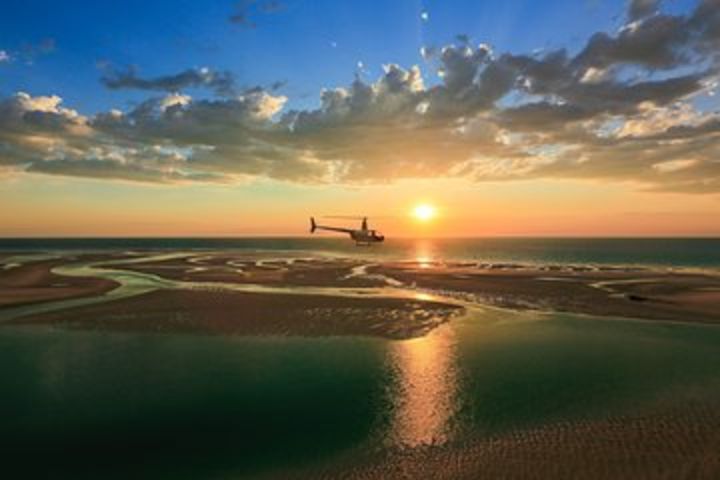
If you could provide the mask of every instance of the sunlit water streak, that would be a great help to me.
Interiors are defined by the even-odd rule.
[[[424,337],[396,342],[390,345],[388,353],[390,365],[395,375],[396,383],[390,394],[392,405],[391,438],[394,444],[402,448],[413,448],[421,446],[442,445],[450,439],[452,434],[452,419],[458,408],[458,380],[456,368],[455,333],[451,325],[443,325]]]

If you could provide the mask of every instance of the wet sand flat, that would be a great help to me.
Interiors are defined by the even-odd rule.
[[[133,331],[243,335],[292,335],[315,336],[340,335],[366,335],[398,339],[421,336],[458,314],[462,308],[438,302],[422,302],[400,299],[373,299],[304,295],[263,294],[238,292],[191,290],[158,290],[149,293],[101,304],[24,317],[18,321],[24,324],[50,324],[78,328]]]
[[[198,262],[188,258],[121,266],[129,270],[157,275],[166,278],[185,281],[215,281],[242,284],[256,284],[294,286],[376,287],[388,285],[406,287],[504,308],[561,311],[594,315],[691,322],[715,323],[720,321],[720,295],[707,290],[720,288],[720,277],[708,274],[650,270],[638,268],[606,267],[593,268],[578,266],[551,265],[544,267],[496,264],[436,264],[422,265],[412,262],[393,262],[371,263],[345,259],[301,260],[290,263],[264,262],[259,266],[249,259],[217,258],[207,255],[201,260],[210,267],[197,269]]]
[[[171,285],[145,288],[139,296],[84,306],[77,306],[13,320],[19,322],[66,324],[88,328],[110,328],[155,331],[188,331],[243,334],[266,333],[288,333],[312,335],[369,333],[390,337],[413,337],[447,320],[447,312],[457,312],[469,307],[492,306],[520,310],[558,311],[603,316],[704,323],[720,323],[720,276],[707,273],[633,268],[560,265],[530,266],[509,264],[389,262],[371,262],[363,259],[302,256],[273,257],[260,253],[204,252],[182,253],[137,252],[130,254],[111,252],[31,262],[0,270],[0,314],[5,307],[107,294],[122,283],[135,281],[132,277],[151,283],[160,279]],[[69,273],[75,264],[82,267],[70,276],[51,271],[62,266]],[[334,293],[334,289],[355,289],[354,299]],[[438,313],[437,319],[425,321],[422,311]],[[368,320],[362,327],[358,317],[365,315]],[[324,295],[317,295],[313,288],[325,289]],[[272,287],[259,292],[254,286]]]
[[[55,267],[65,264],[67,260],[60,259],[34,262],[16,265],[0,270],[0,307],[17,306],[49,301],[99,295],[103,294],[117,287],[118,283],[107,279],[88,277],[72,277],[55,274],[51,270]]]
[[[720,296],[713,290],[720,289],[720,277],[708,274],[626,269],[595,270],[564,268],[550,270],[531,267],[501,269],[469,267],[438,267],[418,268],[410,263],[375,266],[372,270],[421,289],[463,296],[479,303],[512,309],[560,311],[594,315],[688,322],[720,323]]]
[[[113,267],[135,272],[151,274],[178,281],[222,282],[226,283],[299,286],[362,287],[384,286],[385,281],[352,274],[353,269],[363,265],[363,262],[347,259],[315,259],[261,260],[243,255],[215,255],[209,254],[149,262],[141,262]]]

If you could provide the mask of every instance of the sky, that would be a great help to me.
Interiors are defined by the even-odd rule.
[[[495,2],[420,0],[311,1],[307,0],[64,2],[7,0],[0,21],[0,236],[181,236],[306,235],[308,216],[369,215],[374,226],[394,236],[718,236],[720,227],[720,0],[576,0]],[[432,205],[437,215],[427,222],[410,215],[418,204]]]

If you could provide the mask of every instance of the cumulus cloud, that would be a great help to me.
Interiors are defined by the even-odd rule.
[[[589,67],[602,68],[615,64],[629,64],[652,68],[672,68],[704,60],[704,56],[710,53],[717,55],[717,47],[720,40],[720,0],[701,0],[694,12],[686,16],[677,16],[661,13],[648,17],[650,12],[655,10],[657,2],[639,1],[631,2],[629,16],[632,21],[622,27],[616,35],[601,32],[594,34],[575,60],[578,65]]]
[[[630,1],[626,24],[615,33],[596,32],[577,53],[563,49],[525,54],[496,53],[486,44],[473,45],[467,36],[458,37],[459,45],[422,49],[425,66],[386,65],[376,80],[358,76],[349,85],[321,90],[317,108],[287,110],[287,98],[272,88],[238,89],[231,75],[202,68],[151,78],[140,77],[136,70],[107,72],[101,81],[110,88],[130,88],[156,92],[133,108],[85,116],[63,104],[59,97],[18,94],[0,101],[0,165],[40,173],[147,182],[232,182],[259,177],[310,183],[346,183],[387,182],[403,178],[461,177],[478,181],[547,178],[604,179],[636,183],[646,189],[720,194],[720,114],[698,108],[697,99],[711,94],[718,82],[720,39],[720,0],[702,0],[688,15],[669,15],[660,11],[657,2]],[[206,89],[194,99],[187,89]]]

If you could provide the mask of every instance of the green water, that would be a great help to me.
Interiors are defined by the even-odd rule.
[[[443,327],[426,338],[400,342],[361,338],[247,338],[82,332],[26,327],[0,328],[0,445],[5,470],[56,478],[238,478],[299,468],[309,472],[402,450],[452,445],[469,439],[561,421],[636,413],[676,405],[716,401],[720,396],[720,328],[712,327],[488,311]]]

